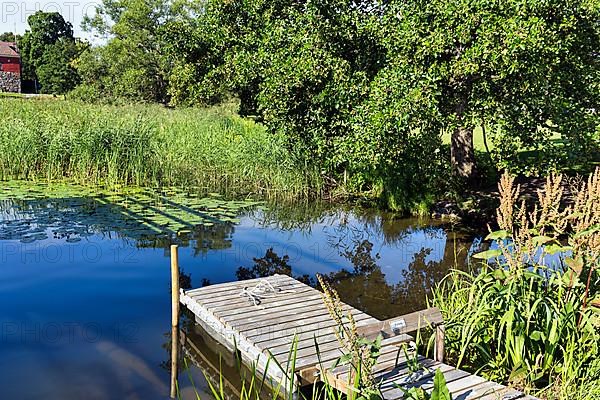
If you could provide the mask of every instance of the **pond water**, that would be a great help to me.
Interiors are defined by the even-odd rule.
[[[388,318],[425,307],[426,294],[454,265],[465,266],[470,254],[478,245],[473,236],[454,227],[431,220],[404,218],[372,210],[319,206],[314,204],[292,207],[267,206],[251,201],[225,201],[217,195],[197,197],[173,188],[159,191],[129,188],[113,190],[58,184],[49,185],[4,181],[0,199],[0,398],[31,399],[157,399],[169,397],[170,328],[170,277],[168,248],[171,243],[179,244],[183,287],[193,287],[285,272],[313,284],[316,273],[327,275],[344,301],[378,318]],[[190,383],[181,381],[182,391],[191,391]]]

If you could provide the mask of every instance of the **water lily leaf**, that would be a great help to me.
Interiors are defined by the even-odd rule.
[[[94,234],[114,231],[125,236],[139,239],[140,235],[157,236],[175,234],[179,231],[192,231],[195,227],[202,226],[208,228],[221,223],[239,223],[239,216],[242,209],[262,204],[251,200],[237,201],[227,201],[217,194],[212,197],[202,197],[195,193],[188,194],[194,189],[170,187],[163,190],[157,189],[122,186],[103,187],[78,185],[67,183],[42,183],[14,181],[8,181],[0,190],[0,198],[9,200],[11,208],[19,213],[20,219],[16,221],[0,221],[0,240],[23,239],[25,242],[48,239],[47,229],[52,229],[52,236],[73,242],[79,238]]]

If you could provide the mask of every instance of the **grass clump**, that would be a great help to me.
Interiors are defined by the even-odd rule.
[[[532,209],[519,202],[520,189],[509,175],[503,176],[500,186],[501,203],[497,214],[500,230],[490,233],[487,238],[495,241],[498,247],[475,255],[486,260],[479,269],[471,273],[454,271],[435,289],[433,302],[442,312],[446,321],[447,348],[451,359],[458,366],[477,372],[490,379],[507,383],[547,399],[600,399],[600,311],[594,305],[600,297],[600,277],[598,273],[600,248],[600,168],[577,188],[574,203],[568,207],[563,204],[562,176],[549,176],[544,188],[538,192],[538,202]],[[561,261],[557,261],[556,254],[562,254]]]
[[[245,194],[256,194],[269,198],[292,200],[311,197],[322,189],[318,171],[289,151],[284,137],[267,133],[261,125],[234,115],[233,106],[223,106],[206,109],[193,108],[173,110],[157,105],[100,106],[69,101],[0,99],[0,109],[4,118],[0,130],[0,179],[60,180],[65,178],[79,182],[120,185],[129,184],[152,186],[192,186],[207,191],[217,191],[234,195]]]

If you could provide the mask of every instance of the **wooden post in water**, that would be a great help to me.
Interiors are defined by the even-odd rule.
[[[170,249],[171,265],[172,306],[172,333],[171,364],[171,386],[170,397],[174,399],[177,395],[178,363],[179,327],[179,309],[180,305],[179,294],[180,287],[179,282],[178,245],[171,245]]]

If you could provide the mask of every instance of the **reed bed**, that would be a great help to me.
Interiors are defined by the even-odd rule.
[[[78,182],[114,185],[175,186],[195,187],[203,191],[216,191],[230,195],[254,194],[271,199],[294,200],[311,198],[320,194],[322,184],[318,171],[307,162],[299,158],[288,149],[284,136],[268,134],[261,125],[234,115],[234,104],[204,109],[194,108],[173,110],[157,105],[100,106],[70,101],[0,99],[0,111],[4,121],[0,126],[0,179],[58,180],[67,179]]]

